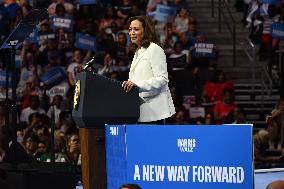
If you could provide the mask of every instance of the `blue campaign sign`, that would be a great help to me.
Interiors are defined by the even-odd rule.
[[[76,33],[76,37],[75,46],[78,48],[90,50],[94,52],[96,51],[96,38],[97,37],[88,35],[81,33]]]
[[[260,3],[272,4],[276,4],[280,1],[278,0],[260,0]]]
[[[55,30],[59,28],[63,28],[65,31],[72,32],[73,30],[73,19],[70,17],[62,17],[54,16],[52,17],[51,18],[51,27],[54,31]]]
[[[156,8],[156,10],[154,16],[155,20],[163,22],[167,21],[170,16],[176,15],[176,8],[174,7],[169,6],[160,4],[158,4]]]
[[[282,40],[284,39],[284,24],[278,22],[274,22],[271,27],[270,35],[275,38]]]
[[[65,70],[61,67],[57,66],[58,67],[55,67],[51,69],[44,75],[40,78],[41,82],[50,88],[58,84],[66,79],[66,74]]]
[[[96,4],[97,2],[97,0],[80,0],[80,4],[85,5],[92,4]]]
[[[252,125],[200,126],[168,126],[152,126],[133,125],[129,126],[106,126],[106,136],[108,189],[118,189],[120,184],[131,183],[135,183],[143,188],[152,189],[179,189],[190,188],[194,189],[198,188],[205,189],[236,189],[253,188],[253,168]],[[110,146],[115,144],[115,149],[111,153],[109,150]],[[119,177],[114,173],[120,173]],[[110,177],[109,175],[110,170],[112,172]]]
[[[202,57],[215,58],[216,56],[216,52],[214,48],[214,44],[208,43],[195,43],[194,48],[195,48],[192,53],[192,56],[198,57]]]

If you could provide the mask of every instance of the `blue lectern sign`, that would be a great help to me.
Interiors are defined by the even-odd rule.
[[[135,183],[139,185],[143,188],[152,189],[185,189],[183,188],[195,189],[199,188],[204,189],[238,189],[253,188],[253,167],[252,144],[252,126],[248,125],[228,126],[149,126],[107,126],[106,131],[108,189],[117,189],[121,184],[128,183]],[[113,143],[116,142],[116,150],[110,149]],[[115,173],[119,173],[117,178]]]

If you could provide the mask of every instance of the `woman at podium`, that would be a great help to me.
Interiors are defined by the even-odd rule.
[[[169,117],[175,113],[175,109],[168,85],[169,82],[167,69],[166,56],[163,49],[159,45],[158,39],[155,32],[154,25],[148,16],[137,16],[136,17],[132,17],[128,20],[129,28],[129,34],[131,42],[130,45],[130,50],[135,53],[131,64],[128,81],[124,81],[122,85],[123,89],[128,93],[135,86],[139,87],[139,95],[141,99],[140,112],[140,116],[137,122],[143,123],[160,124],[164,123],[164,119]]]

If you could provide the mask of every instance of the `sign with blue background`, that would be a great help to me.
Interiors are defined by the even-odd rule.
[[[195,189],[199,188],[204,189],[236,189],[253,188],[253,170],[252,125],[202,126],[147,126],[138,125],[122,126],[106,126],[107,173],[107,177],[108,189],[117,189],[121,185],[127,183],[135,183],[143,188],[152,189],[179,189],[190,188]]]
[[[66,79],[66,72],[62,67],[58,66],[57,66],[53,68],[52,68],[44,75],[40,78],[41,82],[43,83],[50,88],[58,84]]]
[[[156,8],[155,15],[155,20],[163,22],[167,21],[170,16],[176,15],[176,8],[174,7],[169,6],[160,4],[158,4]]]
[[[96,40],[95,36],[85,35],[87,34],[79,33],[77,31],[76,35],[76,38],[75,45],[77,48],[90,50],[94,52],[96,51]]]
[[[97,0],[80,0],[80,4],[85,5],[92,4],[96,4],[97,2]]]
[[[70,17],[65,16],[65,17],[52,16],[51,19],[51,28],[55,31],[57,29],[62,28],[66,31],[71,32],[73,31],[73,19]]]
[[[275,22],[271,25],[271,28],[270,35],[275,38],[282,40],[284,39],[284,25],[283,23]]]
[[[280,1],[278,0],[260,0],[260,3],[275,4],[276,4]]]
[[[195,49],[192,52],[192,56],[198,57],[202,57],[215,58],[216,56],[216,52],[214,48],[214,44],[208,43],[195,43],[194,45]]]

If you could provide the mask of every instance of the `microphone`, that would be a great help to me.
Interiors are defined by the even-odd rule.
[[[92,66],[95,59],[95,57],[94,55],[91,59],[91,60],[88,61],[85,65],[83,69],[86,70],[90,67],[93,68],[93,66]]]

